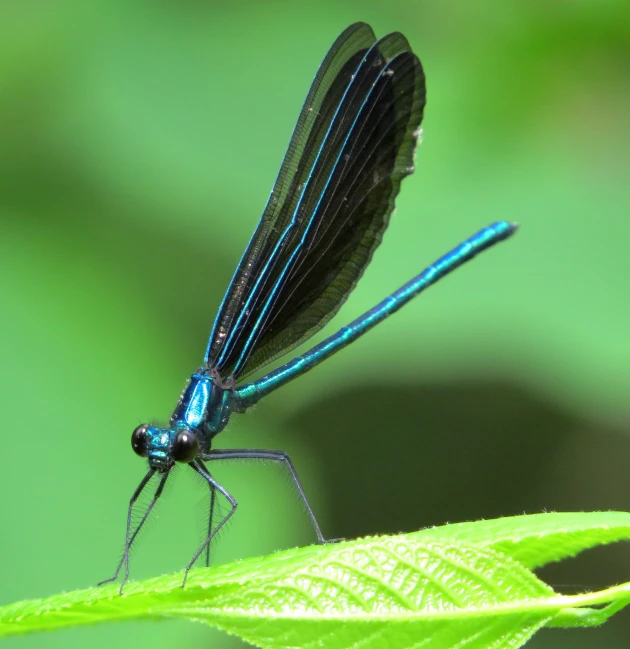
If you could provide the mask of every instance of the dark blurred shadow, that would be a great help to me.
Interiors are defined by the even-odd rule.
[[[630,436],[609,426],[581,418],[531,392],[502,381],[462,381],[438,385],[392,383],[376,388],[347,389],[334,397],[314,402],[287,423],[289,429],[311,443],[325,468],[329,503],[326,534],[350,538],[368,534],[418,530],[427,525],[548,511],[630,510],[630,474],[626,468],[630,453]],[[559,591],[569,593],[606,587],[630,578],[630,549],[626,543],[589,551],[578,558],[547,567],[539,575]],[[605,646],[605,637],[614,638],[630,622],[630,612],[617,615],[598,635],[578,630],[561,633],[550,629],[534,639],[528,646],[581,647]]]
[[[630,478],[626,465],[630,452],[630,435],[584,420],[532,394],[504,382],[462,382],[442,385],[392,384],[375,388],[347,389],[336,397],[313,402],[287,425],[317,446],[327,470],[331,496],[330,509],[335,528],[334,533],[349,537],[379,532],[412,531],[424,526],[448,522],[554,510],[628,509],[630,505]]]

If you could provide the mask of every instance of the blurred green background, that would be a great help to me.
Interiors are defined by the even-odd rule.
[[[443,522],[554,510],[630,509],[630,185],[630,7],[627,0],[507,3],[454,1],[322,2],[103,1],[5,2],[0,3],[0,273],[3,314],[0,326],[0,408],[3,413],[0,604],[91,585],[111,574],[122,549],[127,501],[146,468],[130,449],[129,434],[140,421],[167,419],[187,376],[198,366],[219,301],[266,201],[310,81],[333,39],[352,21],[368,21],[379,35],[402,29],[426,67],[428,103],[415,175],[405,181],[391,226],[363,280],[327,333],[351,320],[478,228],[500,218],[520,222],[520,234],[448,278],[365,338],[232,422],[216,445],[279,448],[291,453],[327,537],[414,530]],[[308,523],[285,476],[273,466],[221,466],[216,474],[241,503],[238,514],[213,549],[219,562],[313,541]],[[206,493],[187,471],[181,471],[131,560],[136,579],[182,568],[198,544]],[[201,626],[171,622],[101,626],[5,642],[6,647],[240,647],[240,642]],[[543,574],[567,593],[630,579],[630,551],[621,545],[596,552]],[[626,613],[598,631],[542,632],[529,647],[628,648],[630,617]]]

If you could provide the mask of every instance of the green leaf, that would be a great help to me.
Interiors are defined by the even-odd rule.
[[[595,593],[567,596],[557,594],[519,561],[492,546],[504,547],[538,564],[545,556],[552,560],[613,539],[630,538],[629,513],[592,514],[548,514],[446,526],[402,536],[368,538],[340,544],[302,548],[191,572],[185,589],[181,589],[181,573],[128,584],[120,597],[116,585],[59,595],[43,600],[24,602],[0,608],[0,636],[114,620],[182,618],[206,623],[237,635],[257,646],[341,649],[360,645],[361,649],[409,648],[430,642],[431,649],[449,649],[460,644],[468,649],[517,649],[542,626],[593,626],[601,623],[630,602],[630,583]],[[546,544],[563,547],[552,551]]]
[[[623,512],[611,512],[571,513],[547,513],[452,524],[431,528],[410,534],[409,538],[422,539],[442,538],[483,545],[504,553],[531,569],[539,568],[549,563],[572,557],[589,548],[630,538],[630,514]]]

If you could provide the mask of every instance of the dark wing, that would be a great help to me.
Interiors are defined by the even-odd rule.
[[[312,84],[300,114],[276,181],[261,219],[242,257],[223,300],[213,326],[205,358],[207,364],[215,366],[226,346],[228,335],[233,331],[235,320],[245,307],[247,300],[255,301],[255,281],[272,273],[273,252],[289,224],[292,213],[286,206],[287,201],[291,201],[290,192],[295,195],[296,175],[303,170],[303,161],[306,143],[314,132],[321,130],[321,113],[331,107],[323,106],[324,100],[333,101],[336,92],[338,102],[349,81],[348,68],[354,72],[356,61],[349,66],[347,62],[359,60],[376,41],[373,31],[366,23],[356,23],[347,28],[337,39],[326,55]],[[347,77],[344,84],[342,78],[342,71]]]
[[[402,178],[413,172],[413,155],[425,101],[424,76],[420,64],[402,34],[395,33],[387,36],[367,50],[360,50],[345,62],[323,98],[318,115],[306,140],[278,220],[287,224],[269,256],[265,273],[256,276],[249,297],[233,319],[231,329],[216,364],[222,376],[243,377],[290,350],[324,326],[338,310],[358,281],[380,241],[387,225]]]
[[[287,352],[319,331],[338,311],[356,285],[381,241],[394,207],[394,201],[403,178],[413,172],[413,159],[424,102],[424,88],[422,72],[417,58],[408,50],[392,59],[376,82],[357,122],[343,150],[338,166],[332,173],[317,210],[321,211],[320,222],[314,224],[283,284],[271,298],[270,313],[244,365],[237,367],[236,371],[242,378]],[[421,77],[421,86],[415,86]]]

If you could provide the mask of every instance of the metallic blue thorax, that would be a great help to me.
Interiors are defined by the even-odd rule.
[[[191,377],[181,396],[170,420],[171,428],[185,427],[200,432],[208,441],[223,429],[227,424],[230,414],[230,405],[233,394],[233,390],[222,385],[216,377],[201,373],[195,373]]]

